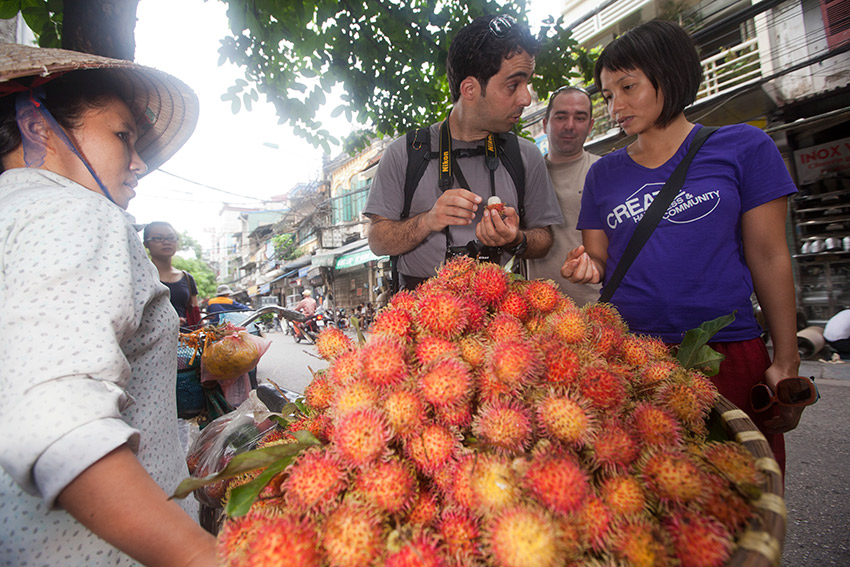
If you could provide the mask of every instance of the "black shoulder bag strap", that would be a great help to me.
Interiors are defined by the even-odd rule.
[[[714,127],[702,127],[695,135],[686,155],[676,168],[654,199],[636,228],[611,278],[602,291],[599,302],[609,302],[630,267],[643,247],[646,243],[666,212],[669,206],[683,185],[686,177],[689,166],[698,150],[709,136],[718,129]]]
[[[424,174],[431,157],[430,128],[426,127],[406,132],[407,164],[403,194],[403,208],[400,216],[401,220],[408,219],[413,196],[419,181]],[[399,291],[398,256],[390,256],[391,272],[391,290],[393,295]]]

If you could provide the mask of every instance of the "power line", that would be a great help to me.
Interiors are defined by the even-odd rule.
[[[171,173],[160,168],[157,171],[189,183],[209,189],[237,197],[259,201],[263,203],[272,202],[268,200],[245,195],[210,186],[184,177]]]

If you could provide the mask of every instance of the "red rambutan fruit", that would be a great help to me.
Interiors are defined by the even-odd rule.
[[[579,382],[580,391],[591,403],[594,407],[604,410],[614,410],[622,405],[627,397],[626,385],[623,379],[606,368],[601,366],[592,366],[583,369],[583,375]]]
[[[397,340],[384,337],[372,337],[362,348],[361,353],[362,373],[365,379],[380,388],[392,387],[402,382],[408,375],[405,347]]]
[[[641,367],[648,363],[650,359],[649,354],[646,349],[642,338],[635,335],[626,335],[623,339],[620,345],[620,349],[623,360],[628,364],[635,367]]]
[[[374,408],[363,408],[347,414],[338,419],[335,425],[331,441],[346,464],[352,467],[360,467],[373,462],[386,453],[391,436],[390,430],[382,413]]]
[[[717,470],[729,481],[740,487],[753,487],[760,486],[764,481],[763,475],[758,469],[753,455],[742,445],[736,442],[730,441],[726,442],[710,442],[703,448],[702,456],[711,466]]]
[[[614,421],[607,421],[600,426],[592,444],[592,458],[596,466],[608,471],[622,471],[626,469],[637,460],[640,454],[640,446],[637,440],[625,427]]]
[[[488,349],[482,336],[478,335],[464,335],[457,344],[460,350],[461,356],[471,367],[476,368],[481,366],[485,361],[488,354]]]
[[[551,336],[540,341],[544,364],[545,372],[545,381],[552,384],[556,384],[564,386],[569,386],[573,384],[579,376],[580,364],[580,359],[578,353],[568,346],[564,345],[555,338]]]
[[[710,410],[710,406],[706,407],[702,405],[697,393],[694,389],[687,385],[679,383],[667,383],[660,386],[656,393],[655,400],[658,405],[670,411],[675,417],[694,431],[705,431],[705,420]]]
[[[576,458],[564,452],[556,452],[552,454],[537,454],[529,463],[522,480],[523,486],[542,505],[560,515],[566,515],[580,510],[586,500],[591,493],[587,475],[582,469]]]
[[[467,427],[471,425],[473,419],[472,408],[468,400],[463,400],[455,404],[435,406],[434,411],[436,422],[442,425],[458,429]]]
[[[417,381],[419,389],[424,399],[434,407],[440,407],[456,405],[468,398],[472,381],[468,366],[458,357],[456,358],[445,358],[439,359],[424,369]]]
[[[327,510],[336,503],[337,498],[348,485],[347,475],[340,460],[332,453],[323,449],[307,449],[300,455],[288,469],[289,475],[284,482],[281,488],[287,502],[293,511],[297,511],[301,513],[313,512],[320,513]]]
[[[498,342],[506,340],[524,340],[526,336],[526,331],[522,321],[513,316],[506,313],[497,313],[488,322],[486,328],[486,333],[489,339],[494,342]]]
[[[440,551],[436,538],[431,533],[424,531],[419,531],[410,538],[402,542],[399,549],[388,553],[384,563],[384,567],[447,567],[447,561]]]
[[[489,362],[495,378],[504,384],[512,391],[517,391],[537,377],[541,370],[540,356],[531,342],[513,339],[508,339],[497,342],[493,347]]]
[[[525,505],[516,505],[489,519],[487,526],[485,540],[494,564],[500,567],[554,567],[561,564],[560,540],[556,522],[543,511],[536,507]]]
[[[626,562],[633,567],[671,567],[674,563],[664,531],[652,521],[643,518],[639,519],[631,519],[618,525],[612,536],[611,549],[615,558]]]
[[[401,290],[393,295],[389,303],[389,307],[396,308],[407,311],[411,311],[415,307],[416,301],[416,296],[414,292],[409,290]]]
[[[489,314],[487,308],[483,305],[477,302],[474,297],[465,295],[459,297],[463,302],[467,317],[467,325],[465,331],[466,334],[477,333],[483,330],[488,321]]]
[[[525,297],[516,291],[511,290],[507,293],[498,306],[498,312],[508,314],[524,322],[529,317],[529,305]]]
[[[660,360],[651,362],[635,375],[635,380],[639,385],[638,390],[653,391],[658,385],[667,380],[678,366],[674,361],[668,361]]]
[[[446,498],[449,503],[463,509],[472,509],[475,501],[475,497],[471,482],[472,482],[472,473],[477,464],[478,458],[478,453],[466,452],[459,454],[457,458],[447,468],[447,476],[449,481],[443,489],[446,494]]]
[[[329,567],[360,567],[373,564],[383,550],[383,536],[380,520],[372,509],[355,501],[346,501],[329,514],[323,525],[322,532],[322,545]]]
[[[445,509],[436,527],[437,532],[440,536],[446,554],[455,565],[462,566],[474,564],[482,559],[482,553],[479,542],[481,535],[481,530],[478,520],[465,510],[459,509]]]
[[[532,419],[530,410],[517,400],[488,402],[481,406],[473,419],[472,430],[479,440],[495,450],[509,455],[513,455],[523,452],[531,442],[533,431]]]
[[[525,289],[525,296],[531,308],[537,312],[545,314],[553,311],[558,304],[559,291],[551,281],[547,280],[530,280]]]
[[[681,444],[683,436],[683,431],[680,423],[672,412],[648,402],[640,402],[635,407],[632,414],[632,427],[641,442],[645,445],[651,447],[675,447]]]
[[[325,410],[330,406],[333,395],[333,389],[327,377],[323,375],[317,375],[305,389],[305,402],[312,408],[318,410]]]
[[[285,514],[273,517],[259,526],[253,534],[253,540],[247,549],[239,565],[247,565],[260,567],[269,566],[294,567],[317,567],[322,564],[318,543],[318,536],[312,522],[301,518],[294,514]]]
[[[381,511],[390,514],[397,514],[407,509],[412,503],[416,495],[418,483],[414,472],[408,464],[397,458],[391,458],[386,460],[380,460],[360,470],[354,482],[354,492],[362,497],[365,501]]]
[[[415,356],[421,366],[426,366],[438,359],[444,357],[460,357],[460,349],[457,343],[443,338],[432,335],[426,335],[418,338],[415,347]]]
[[[407,454],[419,470],[428,476],[447,464],[460,445],[460,441],[457,435],[448,428],[436,423],[431,423],[426,425],[419,431],[414,433],[406,438],[404,445]]]
[[[613,525],[613,516],[611,511],[607,505],[598,496],[590,495],[586,500],[584,506],[579,513],[586,538],[593,550],[600,551],[605,547],[608,537]]]
[[[408,343],[411,339],[412,327],[412,318],[409,311],[397,308],[385,308],[379,312],[369,330],[373,336],[383,336],[393,338],[399,340],[404,343]]]
[[[673,539],[676,555],[683,564],[692,567],[719,567],[726,564],[733,547],[733,541],[731,535],[720,523],[706,515],[698,515],[692,512],[685,512],[672,515],[668,523],[668,529]]]
[[[334,327],[325,327],[319,334],[316,340],[316,347],[321,357],[327,360],[332,361],[338,357],[342,353],[354,348],[354,342],[338,328]]]
[[[431,489],[425,489],[420,491],[414,499],[413,503],[406,517],[405,522],[411,526],[418,527],[429,527],[433,526],[439,517],[440,509],[440,502],[437,495]]]
[[[467,292],[474,274],[478,268],[478,263],[474,258],[464,255],[462,256],[455,256],[447,260],[437,271],[436,279],[440,281],[446,288],[458,292]]]
[[[628,331],[628,326],[614,306],[609,303],[594,302],[587,304],[580,309],[590,323],[594,325],[611,326],[623,332]]]
[[[706,496],[701,508],[717,520],[733,534],[744,527],[751,519],[755,512],[754,508],[741,492],[732,488],[727,480],[722,477],[714,475],[707,475]]]
[[[362,368],[359,348],[341,353],[330,366],[327,375],[329,383],[333,386],[337,387],[359,380],[362,375]]]
[[[470,289],[472,293],[482,304],[490,306],[497,306],[507,293],[509,281],[509,275],[502,267],[492,263],[484,263],[479,266],[472,279]]]
[[[247,514],[237,517],[226,517],[219,531],[216,544],[218,556],[222,561],[222,565],[228,567],[236,567],[244,564],[245,555],[250,551],[250,547],[256,544],[256,532],[266,523],[273,520],[268,514],[252,509]]]
[[[464,308],[464,302],[451,293],[442,291],[434,291],[430,293],[419,295],[414,312],[414,319],[417,325],[426,332],[447,339],[452,339],[458,336],[465,328],[467,324],[466,312]]]

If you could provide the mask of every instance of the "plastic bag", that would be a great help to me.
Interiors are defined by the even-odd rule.
[[[275,421],[269,419],[270,413],[264,404],[257,397],[253,391],[246,401],[233,411],[214,420],[203,429],[188,449],[187,462],[191,476],[200,478],[222,471],[235,455],[254,448],[259,441],[270,431],[278,426]],[[227,486],[227,481],[219,481],[195,491],[194,496],[201,503],[212,508],[221,507]]]
[[[210,379],[224,381],[234,379],[256,367],[261,357],[269,347],[270,341],[250,334],[246,331],[242,330],[219,339],[205,348],[201,357],[202,381]]]

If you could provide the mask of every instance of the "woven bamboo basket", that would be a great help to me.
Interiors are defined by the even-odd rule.
[[[769,446],[765,438],[752,421],[744,412],[722,395],[712,410],[712,418],[718,419],[729,438],[743,444],[756,459],[756,465],[766,478],[766,484],[760,497],[755,503],[756,513],[746,530],[739,536],[738,544],[728,562],[726,567],[779,567],[787,521],[782,474]]]

